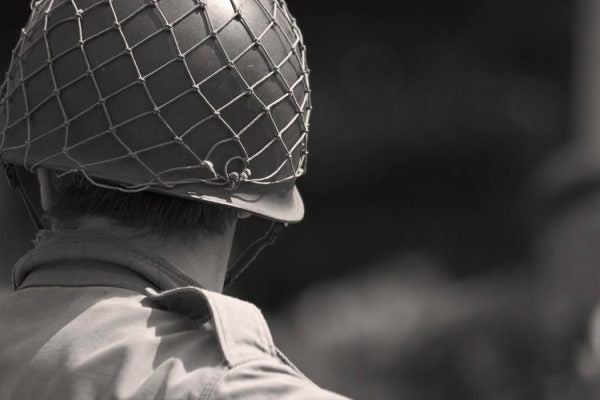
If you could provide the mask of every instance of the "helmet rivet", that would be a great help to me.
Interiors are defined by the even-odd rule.
[[[177,136],[174,139],[175,142],[178,143],[183,143],[183,139],[181,137]]]
[[[121,26],[120,22],[116,21],[114,23],[114,27],[116,28],[120,28]]]
[[[158,107],[154,107],[153,111],[155,114],[159,114],[160,112],[160,108]]]
[[[236,20],[240,21],[242,18],[241,12],[238,10],[235,15],[234,18]]]
[[[137,78],[137,80],[139,83],[143,83],[145,82],[145,78],[140,76],[140,77]]]
[[[254,43],[255,46],[258,47],[262,46],[262,43],[260,39],[256,39]]]
[[[233,62],[228,62],[226,66],[227,69],[234,69],[235,66]]]
[[[217,110],[215,110],[213,114],[215,117],[220,117],[220,112]]]
[[[250,87],[247,91],[247,95],[251,95],[250,96],[254,95],[254,90],[251,88]]]

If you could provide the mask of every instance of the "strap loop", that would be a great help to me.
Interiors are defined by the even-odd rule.
[[[239,277],[255,260],[265,248],[274,244],[288,224],[275,221],[273,221],[265,234],[250,245],[248,247],[240,256],[230,268],[227,274],[225,282],[225,288],[230,287]]]
[[[11,187],[12,188],[17,190],[34,225],[38,232],[47,228],[42,221],[42,219],[36,210],[36,208],[30,195],[22,184],[15,164],[4,163],[7,178]]]

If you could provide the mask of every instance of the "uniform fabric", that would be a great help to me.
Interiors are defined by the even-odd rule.
[[[16,291],[0,302],[0,400],[50,399],[75,400],[117,399],[122,400],[161,399],[177,400],[190,399],[276,399],[291,400],[310,399],[341,400],[345,398],[319,388],[302,375],[275,347],[265,320],[255,306],[237,299],[202,289],[164,259],[101,235],[83,235],[77,232],[64,232],[57,235],[44,233],[36,247],[15,266],[13,278]]]

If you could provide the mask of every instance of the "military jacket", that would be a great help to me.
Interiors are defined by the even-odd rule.
[[[14,292],[0,301],[0,400],[97,400],[101,399],[132,400],[160,399],[171,400],[279,399],[284,400],[343,400],[343,397],[319,388],[299,372],[275,347],[265,320],[258,309],[249,303],[200,288],[175,267],[156,255],[126,245],[107,236],[64,232],[57,234],[44,234],[35,248],[19,261],[13,271]]]

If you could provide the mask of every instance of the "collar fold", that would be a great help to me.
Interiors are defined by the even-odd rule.
[[[66,230],[58,232],[41,231],[35,247],[17,262],[13,270],[12,278],[14,290],[35,286],[114,286],[143,292],[148,287],[161,291],[187,286],[201,287],[197,282],[163,258],[151,252],[128,245],[109,235]]]

